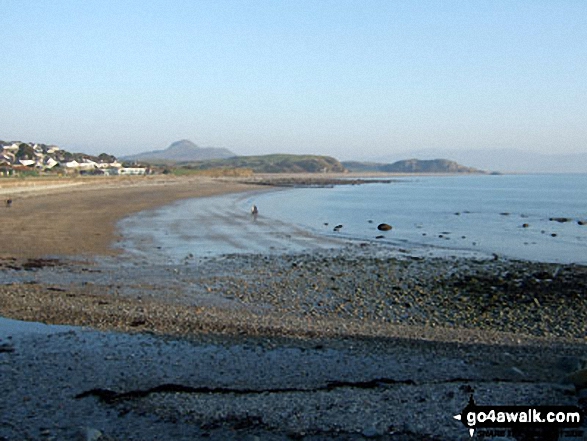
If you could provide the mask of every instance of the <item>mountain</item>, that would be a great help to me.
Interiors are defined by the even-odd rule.
[[[233,152],[227,149],[210,147],[204,148],[198,146],[192,142],[184,139],[173,143],[165,149],[145,152],[133,155],[126,156],[120,159],[127,161],[132,161],[148,163],[172,163],[200,161],[223,158],[227,158],[236,156]]]
[[[224,159],[211,160],[188,164],[184,167],[193,170],[230,169],[247,169],[257,173],[310,173],[333,172],[344,172],[345,168],[339,161],[334,158],[326,156],[308,155],[274,154],[269,155],[253,156],[241,156]]]
[[[416,157],[424,159],[431,159],[441,157],[449,157],[455,161],[485,170],[504,172],[539,173],[587,173],[587,152],[571,153],[557,153],[547,154],[514,149],[507,149],[472,150],[442,149],[432,149],[416,150],[387,155],[382,157],[372,158],[373,161],[382,162],[392,162],[405,157]]]
[[[484,171],[469,167],[464,166],[454,161],[443,159],[424,160],[414,159],[396,161],[391,164],[386,164],[371,162],[343,162],[344,167],[350,171],[355,172],[374,172],[397,173],[485,173]]]

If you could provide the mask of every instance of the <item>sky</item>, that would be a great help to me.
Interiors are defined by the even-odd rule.
[[[278,153],[310,153],[331,155],[341,159],[369,159],[403,151],[426,149],[476,150],[513,149],[539,153],[574,153],[587,151],[587,2],[583,0],[438,1],[346,0],[166,0],[156,1],[0,0],[0,139],[55,144],[68,150],[97,154],[103,151],[117,156],[164,148],[178,139],[190,139],[200,146],[227,147],[239,155]]]

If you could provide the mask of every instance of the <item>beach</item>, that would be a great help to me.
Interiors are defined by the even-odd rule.
[[[133,178],[66,178],[28,183],[18,179],[1,182],[0,193],[4,199],[11,198],[13,202],[11,208],[1,211],[2,229],[0,233],[1,248],[0,255],[34,257],[52,255],[68,256],[81,255],[111,254],[116,252],[112,245],[116,240],[116,221],[137,212],[169,204],[180,199],[211,196],[230,192],[250,190],[251,186],[204,178],[191,179],[187,178],[180,179],[163,176]]]
[[[264,191],[268,186],[227,179],[148,177],[48,182],[33,189],[15,184],[0,189],[14,200],[10,208],[1,207],[0,315],[12,319],[76,327],[34,329],[7,325],[0,337],[0,382],[7,395],[1,404],[0,439],[368,439],[417,440],[470,439],[467,429],[451,417],[463,409],[472,393],[481,404],[565,404],[586,406],[584,385],[568,375],[586,368],[587,346],[585,338],[587,275],[585,266],[474,257],[433,258],[400,252],[370,242],[340,243],[307,251],[281,254],[234,254],[202,259],[187,255],[181,262],[154,261],[125,254],[118,226],[121,219],[189,198]]]

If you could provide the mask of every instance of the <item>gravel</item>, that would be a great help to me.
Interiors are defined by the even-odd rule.
[[[584,389],[562,384],[571,372],[583,370],[587,364],[586,327],[586,268],[582,266],[535,263],[476,257],[429,257],[389,252],[372,244],[358,244],[341,249],[305,254],[267,255],[232,255],[205,260],[187,256],[181,263],[157,264],[118,257],[90,260],[4,258],[0,263],[0,315],[22,320],[83,327],[55,327],[0,320],[0,440],[33,439],[169,440],[174,439],[323,439],[470,440],[467,430],[451,417],[461,411],[473,393],[477,404],[587,405]]]

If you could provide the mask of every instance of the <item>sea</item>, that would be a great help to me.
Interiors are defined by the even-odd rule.
[[[587,264],[587,223],[587,191],[587,174],[544,174],[540,175],[465,175],[393,177],[390,183],[370,183],[359,185],[340,185],[327,188],[288,188],[182,201],[154,211],[136,215],[122,221],[120,226],[124,240],[120,245],[128,252],[175,262],[190,257],[202,257],[239,253],[275,253],[296,252],[340,246],[345,242],[372,243],[378,246],[406,253],[428,251],[459,255],[470,252],[488,256],[546,262]],[[250,209],[254,203],[259,209],[259,216],[251,216]],[[384,222],[393,228],[382,232],[376,227]]]

